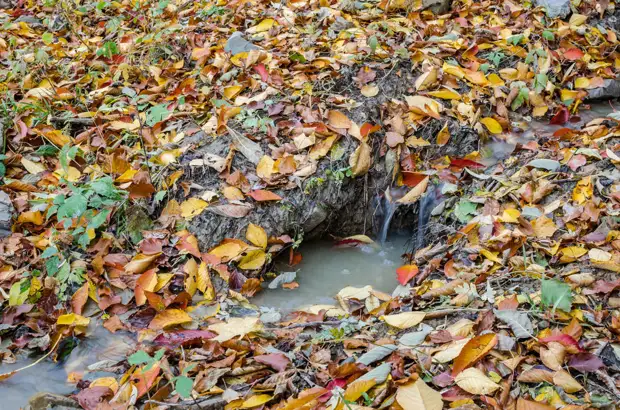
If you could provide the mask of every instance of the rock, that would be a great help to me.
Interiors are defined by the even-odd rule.
[[[549,18],[559,18],[565,19],[571,12],[570,4],[570,0],[536,0],[535,3],[538,6],[544,7],[546,9],[546,13]]]
[[[422,5],[423,9],[430,9],[433,13],[438,14],[444,14],[451,10],[451,6],[452,0],[422,0]]]
[[[620,97],[620,77],[615,79],[605,79],[602,87],[595,88],[588,91],[588,100],[604,100],[616,98]]]
[[[8,194],[3,191],[0,191],[0,238],[8,236],[11,232],[12,221],[14,210],[12,203]]]
[[[47,392],[41,392],[33,395],[28,402],[31,410],[67,410],[82,409],[76,401],[67,397]]]
[[[235,55],[240,53],[258,49],[258,47],[244,38],[241,32],[234,32],[228,39],[224,48],[225,51]]]

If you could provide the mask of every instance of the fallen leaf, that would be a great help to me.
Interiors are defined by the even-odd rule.
[[[265,230],[261,227],[251,223],[248,226],[246,233],[246,239],[256,246],[264,249],[267,247],[267,243],[268,239]]]
[[[405,329],[413,327],[420,323],[424,318],[426,314],[423,312],[405,312],[384,316],[382,317],[383,321],[389,325],[401,329]]]
[[[455,378],[455,383],[461,388],[467,392],[472,394],[483,395],[488,395],[500,388],[500,386],[487,377],[483,372],[476,368],[468,368],[458,374]]]
[[[346,115],[339,111],[331,110],[327,113],[328,119],[328,123],[331,127],[341,129],[349,129],[352,124],[350,120]]]
[[[192,322],[192,318],[184,311],[180,309],[169,309],[164,311],[157,314],[149,324],[149,329],[160,330],[171,326],[183,324]]]
[[[493,333],[490,333],[472,338],[464,347],[457,358],[455,359],[452,371],[453,378],[465,369],[478,361],[486,355],[497,343],[497,335]]]
[[[428,386],[422,379],[418,379],[416,382],[399,386],[396,393],[396,400],[403,410],[441,410],[443,407],[443,402],[441,394]]]

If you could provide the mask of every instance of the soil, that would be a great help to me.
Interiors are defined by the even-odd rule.
[[[345,177],[341,179],[328,172],[349,167],[348,159],[359,143],[351,136],[341,137],[338,143],[341,154],[337,160],[326,156],[319,162],[315,174],[301,181],[290,178],[288,189],[279,188],[273,191],[285,199],[277,202],[255,202],[252,209],[246,217],[234,218],[215,213],[217,206],[225,203],[211,204],[204,213],[193,219],[189,228],[197,237],[201,246],[208,247],[215,245],[225,238],[242,236],[250,222],[262,226],[270,236],[288,235],[308,239],[329,236],[344,237],[356,234],[371,235],[379,230],[382,222],[383,212],[380,199],[392,184],[386,168],[385,157],[380,150],[384,136],[383,131],[371,135],[368,142],[373,149],[373,164],[367,175],[355,178]],[[378,65],[372,69],[376,72],[375,81],[380,90],[379,94],[370,98],[364,97],[355,83],[355,79],[361,66],[343,67],[339,72],[340,77],[324,79],[320,84],[319,91],[330,95],[327,109],[339,109],[358,124],[369,123],[384,125],[383,107],[394,99],[400,99],[414,92],[413,87],[417,75],[409,62],[399,62],[392,66]],[[478,148],[478,136],[476,132],[452,119],[431,119],[415,132],[416,136],[432,141],[447,121],[452,136],[448,144],[442,147],[434,146],[426,147],[420,154],[423,161],[447,155],[461,156]],[[190,141],[198,146],[182,158],[182,163],[187,163],[208,153],[226,157],[234,138],[230,133],[213,139],[200,132],[191,137]],[[222,181],[218,172],[208,167],[192,167],[188,165],[186,169],[186,182],[196,189],[218,191]],[[392,220],[391,229],[400,232],[413,232],[416,227],[416,205],[399,207]],[[233,159],[231,173],[238,169],[247,176],[250,183],[255,184],[259,179],[252,174],[255,167],[242,153],[237,152]],[[263,151],[268,153],[270,149],[266,138],[256,134],[245,133],[242,128],[233,126],[236,131],[254,140]],[[347,111],[343,110],[342,101],[354,101],[353,108]]]

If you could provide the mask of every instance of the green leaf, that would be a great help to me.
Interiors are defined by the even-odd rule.
[[[52,43],[53,43],[54,39],[53,33],[47,32],[42,35],[42,40],[44,43],[44,44],[48,45]]]
[[[477,204],[464,199],[461,199],[455,208],[454,213],[458,220],[462,223],[466,223],[476,214]]]
[[[537,74],[535,78],[535,82],[534,86],[537,93],[541,93],[545,88],[547,84],[548,78],[546,74],[540,73],[541,74]]]
[[[25,291],[23,285],[27,283],[27,279],[22,279],[22,280],[13,284],[10,289],[9,294],[9,306],[15,306],[22,305],[27,300],[29,293],[29,287],[25,287]]]
[[[58,253],[58,249],[54,246],[48,246],[40,256],[42,259],[46,259]]]
[[[570,312],[572,303],[571,287],[566,283],[556,280],[542,280],[541,291],[541,301],[545,306],[554,310],[559,309],[566,312]]]
[[[555,40],[555,36],[554,36],[553,32],[552,32],[548,30],[544,30],[542,34],[545,39],[549,41],[553,41]]]
[[[151,361],[152,359],[145,351],[141,350],[133,354],[128,357],[128,363],[131,365],[138,365],[147,363]]]
[[[56,147],[52,145],[47,144],[41,146],[34,152],[36,155],[45,156],[54,156],[58,153],[59,149]]]
[[[159,104],[154,106],[150,108],[146,111],[146,125],[150,127],[154,126],[157,123],[162,121],[167,118],[170,112],[167,108],[168,104]]]
[[[175,380],[175,389],[180,396],[184,398],[190,398],[193,386],[193,380],[186,376],[178,376]]]
[[[289,58],[292,62],[293,61],[304,64],[306,62],[306,58],[301,54],[297,52],[293,52],[289,54]]]
[[[90,219],[87,230],[88,229],[96,229],[98,228],[106,222],[107,218],[111,211],[107,209],[105,209],[100,212],[91,219]]]
[[[378,46],[378,40],[376,36],[374,35],[368,39],[368,45],[371,49],[373,53],[374,53]]]
[[[74,194],[64,202],[64,204],[59,207],[57,215],[59,219],[72,218],[81,216],[85,212],[87,208],[87,199],[84,195],[78,194]]]

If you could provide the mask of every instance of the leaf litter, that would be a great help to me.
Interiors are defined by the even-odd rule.
[[[136,353],[109,367],[113,376],[100,377],[87,371],[69,375],[82,408],[163,408],[208,403],[227,408],[548,409],[611,408],[620,398],[620,330],[619,125],[615,114],[582,122],[590,93],[616,78],[619,67],[616,30],[599,22],[614,11],[608,2],[582,2],[567,19],[547,18],[543,9],[512,1],[455,1],[442,16],[413,1],[328,2],[76,2],[35,1],[0,10],[0,53],[7,64],[0,68],[3,189],[16,212],[10,232],[1,242],[2,360],[8,364],[25,350],[61,361],[74,337],[84,337],[91,321],[135,335]],[[299,261],[299,238],[252,223],[214,246],[204,246],[191,231],[192,220],[208,212],[237,220],[268,206],[289,206],[288,197],[303,181],[321,188],[317,170],[337,155],[344,142],[353,146],[344,167],[331,173],[333,179],[365,178],[383,158],[392,158],[392,183],[407,190],[395,201],[404,206],[434,198],[442,206],[429,211],[432,225],[417,231],[432,237],[429,243],[414,250],[394,273],[401,285],[392,296],[368,287],[343,289],[332,305],[313,306],[270,321],[252,301],[278,256],[287,255],[291,265]],[[450,120],[476,131],[478,151],[437,153],[457,138]],[[531,139],[515,137],[532,118],[549,121],[554,132],[537,131]],[[218,184],[206,188],[192,180],[192,168],[207,168],[218,175]],[[231,138],[224,151],[192,158],[206,139],[223,140]],[[367,235],[338,239],[338,247],[373,243]],[[295,276],[288,272],[270,283],[295,288]],[[508,156],[493,155],[486,147],[512,145]],[[343,86],[342,74],[349,70],[356,75]]]

